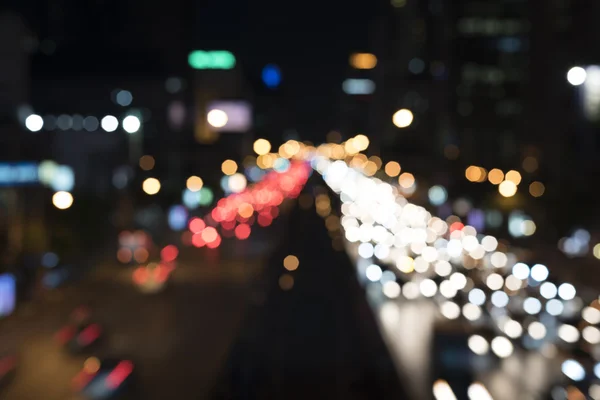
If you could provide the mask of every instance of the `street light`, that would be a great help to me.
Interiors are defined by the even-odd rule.
[[[128,133],[132,134],[138,132],[141,126],[141,122],[139,118],[135,116],[131,115],[125,117],[122,122],[123,129]]]
[[[73,203],[73,197],[70,192],[64,191],[59,191],[54,194],[52,198],[53,205],[57,208],[61,210],[64,210],[70,208]]]
[[[101,127],[107,132],[113,132],[117,129],[119,124],[117,118],[111,115],[106,115],[108,116],[103,117],[101,121]]]
[[[32,114],[27,117],[25,121],[25,125],[27,129],[33,132],[37,132],[41,130],[43,126],[44,122],[41,116],[34,114]]]
[[[147,178],[147,179],[143,181],[142,188],[145,193],[149,195],[153,195],[157,194],[160,190],[161,188],[161,184],[159,180],[155,178]]]
[[[229,119],[227,113],[221,110],[217,109],[214,109],[207,113],[207,121],[211,126],[216,128],[220,128],[224,127],[227,123]]]
[[[399,128],[405,128],[411,125],[413,121],[414,117],[412,112],[410,110],[406,109],[401,109],[396,112],[393,116],[393,124]]]
[[[586,80],[587,76],[587,73],[585,69],[581,67],[577,66],[570,69],[567,74],[567,79],[570,84],[574,86],[579,86],[583,84]]]

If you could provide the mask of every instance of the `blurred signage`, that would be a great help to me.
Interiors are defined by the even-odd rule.
[[[236,58],[231,52],[222,50],[218,51],[209,51],[195,50],[190,53],[188,57],[188,62],[191,68],[202,70],[210,69],[217,70],[225,70],[234,69],[236,62]]]
[[[207,114],[213,110],[219,110],[224,112],[227,116],[226,123],[220,127],[212,127],[211,129],[221,132],[246,133],[252,126],[252,108],[248,102],[240,100],[233,100],[229,101],[223,100],[221,101],[215,101],[208,104],[207,110]]]
[[[10,274],[0,274],[0,317],[8,316],[14,311],[16,300],[16,285],[14,276]]]
[[[342,87],[344,92],[351,95],[369,95],[375,92],[375,84],[372,80],[368,79],[346,79],[343,83]]]
[[[8,186],[34,184],[38,182],[38,164],[30,162],[22,162],[18,163],[0,163],[0,186]]]
[[[362,69],[366,70],[375,68],[377,64],[377,58],[374,54],[368,53],[355,53],[350,56],[350,64],[353,68],[358,69]]]

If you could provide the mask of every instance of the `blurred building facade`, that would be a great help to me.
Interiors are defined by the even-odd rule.
[[[452,111],[461,158],[465,162],[490,168],[514,168],[519,165],[522,141],[527,110],[525,97],[529,87],[530,41],[531,21],[529,15],[530,5],[528,1],[483,2],[467,0],[453,2],[454,43],[452,61]]]
[[[451,53],[451,21],[448,15],[448,4],[441,1],[417,2],[395,0],[381,4],[379,16],[373,23],[372,46],[379,59],[378,67],[372,73],[377,88],[370,116],[370,129],[374,133],[375,145],[387,159],[401,157],[408,166],[422,170],[429,169],[442,155],[445,144],[452,140],[452,129],[449,111],[450,98],[448,96]],[[409,109],[415,117],[410,126],[401,128],[393,124],[393,114],[401,109]]]

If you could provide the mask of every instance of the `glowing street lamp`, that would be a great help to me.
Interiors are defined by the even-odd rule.
[[[34,114],[30,114],[25,120],[25,124],[26,128],[32,132],[37,132],[41,130],[44,124],[44,122],[41,116]]]
[[[574,86],[579,86],[585,83],[587,77],[587,73],[585,69],[581,67],[577,66],[570,69],[567,74],[567,79],[570,84]]]
[[[139,118],[135,116],[131,115],[125,117],[122,122],[123,129],[128,133],[132,134],[138,132],[141,126],[141,122]]]
[[[72,195],[68,192],[64,191],[59,191],[54,194],[52,198],[53,205],[57,208],[61,210],[64,210],[70,208],[73,203],[74,200]]]
[[[209,111],[207,115],[207,121],[211,126],[216,128],[220,128],[224,127],[227,123],[229,118],[228,117],[227,113],[221,110],[217,109],[212,109],[214,110]]]
[[[412,112],[410,110],[406,109],[401,109],[394,113],[392,120],[395,126],[399,128],[405,128],[411,125],[413,121],[414,117]]]

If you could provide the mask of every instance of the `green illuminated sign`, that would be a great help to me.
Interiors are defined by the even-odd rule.
[[[236,61],[235,57],[230,51],[205,51],[197,50],[191,52],[188,57],[188,62],[191,67],[195,69],[219,69],[226,70],[234,68]]]

